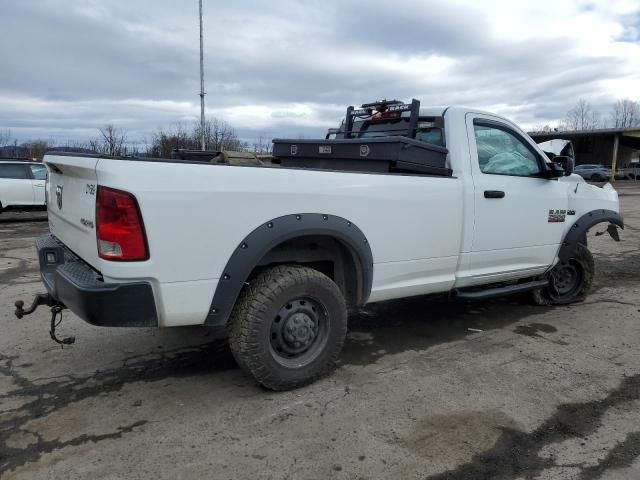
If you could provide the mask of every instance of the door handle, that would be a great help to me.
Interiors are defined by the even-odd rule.
[[[505,196],[505,192],[503,191],[491,190],[488,190],[484,191],[484,197],[489,199],[493,199],[504,198]]]

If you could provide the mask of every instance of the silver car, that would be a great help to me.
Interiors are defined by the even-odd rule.
[[[594,181],[608,181],[611,177],[611,170],[607,167],[601,164],[584,164],[582,165],[577,165],[573,172],[583,177],[584,179]]]

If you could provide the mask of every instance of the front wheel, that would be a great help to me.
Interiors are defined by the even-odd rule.
[[[533,291],[533,300],[536,305],[559,305],[572,303],[581,301],[585,298],[592,286],[595,272],[595,266],[592,254],[585,245],[579,243],[573,256],[565,262],[558,263],[548,274],[549,286],[543,289]]]
[[[281,265],[264,270],[242,292],[234,308],[229,324],[229,343],[234,356],[241,368],[249,373],[264,387],[275,390],[288,390],[308,384],[325,375],[332,370],[344,344],[347,328],[347,311],[344,298],[338,286],[327,276],[313,269],[295,265]]]

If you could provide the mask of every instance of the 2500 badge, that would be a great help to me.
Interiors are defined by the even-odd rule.
[[[548,219],[548,223],[561,223],[565,222],[565,220],[567,212],[566,210],[558,210],[550,209],[549,212]]]

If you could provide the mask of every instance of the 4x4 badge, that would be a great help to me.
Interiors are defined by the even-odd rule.
[[[62,208],[62,199],[63,187],[60,185],[56,185],[56,195],[57,205],[60,211]]]

